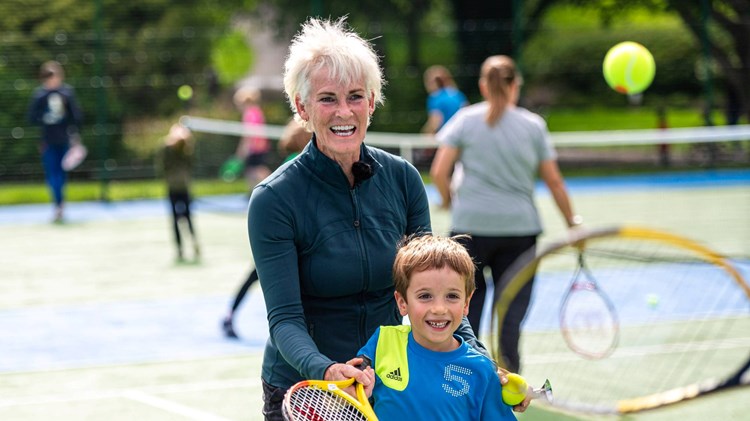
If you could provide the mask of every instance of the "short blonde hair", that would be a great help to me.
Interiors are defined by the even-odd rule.
[[[450,237],[437,236],[428,234],[406,236],[399,244],[393,268],[393,276],[396,290],[402,297],[406,297],[406,292],[409,286],[412,275],[416,272],[421,272],[432,269],[442,269],[446,266],[458,273],[465,283],[465,290],[468,298],[475,289],[474,275],[475,265],[467,250],[458,240],[468,238],[467,234]]]
[[[376,52],[371,44],[349,29],[346,24],[346,17],[342,17],[334,21],[311,18],[303,24],[299,33],[293,38],[284,67],[284,89],[291,109],[295,114],[295,118],[310,130],[297,114],[295,99],[299,97],[300,101],[305,103],[309,100],[311,76],[314,71],[327,66],[332,78],[336,79],[342,84],[349,84],[355,81],[363,81],[369,98],[373,95],[375,105],[383,103],[382,87],[385,83]]]

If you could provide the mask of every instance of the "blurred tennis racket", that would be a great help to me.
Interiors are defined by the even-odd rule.
[[[606,357],[614,350],[617,344],[619,331],[617,317],[614,306],[609,298],[599,287],[594,276],[585,263],[584,250],[582,245],[578,255],[578,264],[560,310],[560,329],[567,344],[573,351],[587,358],[597,359]]]
[[[530,252],[520,257],[501,279],[493,312],[491,348],[496,361],[503,361],[498,341],[509,304],[524,285],[535,278],[531,306],[521,328],[520,349],[522,372],[526,378],[548,378],[555,383],[555,399],[549,405],[580,412],[622,414],[659,407],[732,387],[750,384],[750,288],[737,268],[738,264],[702,245],[681,236],[651,229],[627,226],[595,230],[579,230],[535,253]],[[750,272],[750,264],[744,262],[742,269]]]
[[[82,143],[79,136],[77,135],[72,136],[70,147],[63,157],[61,164],[64,171],[69,172],[76,168],[84,161],[87,156],[88,150]]]

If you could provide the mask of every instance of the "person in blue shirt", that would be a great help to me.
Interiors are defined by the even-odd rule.
[[[444,65],[432,65],[424,71],[424,85],[428,95],[426,102],[426,107],[428,118],[420,132],[430,135],[435,135],[458,110],[469,105],[468,99],[457,87],[450,71]],[[418,167],[430,166],[435,156],[436,148],[423,148],[416,151],[415,162]],[[460,184],[460,174],[462,174],[460,163],[457,163],[455,170],[455,185]]]
[[[41,65],[39,75],[41,85],[34,90],[28,112],[28,120],[33,124],[41,128],[40,150],[47,184],[50,188],[55,206],[54,222],[61,222],[63,218],[64,194],[64,189],[67,178],[66,173],[62,166],[63,158],[68,151],[72,141],[79,141],[78,127],[82,120],[82,113],[77,101],[73,88],[64,82],[65,75],[62,65],[56,61],[48,61]]]
[[[374,401],[374,410],[379,419],[389,420],[398,419],[406,414],[413,414],[420,419],[445,420],[516,420],[512,408],[502,401],[502,386],[491,360],[474,349],[455,333],[463,317],[468,314],[470,300],[474,290],[474,263],[465,248],[454,238],[424,235],[406,237],[397,251],[393,271],[396,290],[394,294],[400,314],[409,318],[410,325],[381,326],[361,349],[359,357],[369,359],[375,375],[374,387],[369,387]],[[372,368],[364,371],[372,376]]]
[[[451,73],[446,67],[439,65],[432,65],[424,72],[424,82],[425,88],[428,93],[426,104],[428,119],[422,129],[422,133],[434,134],[462,107],[469,105],[468,99],[456,86]]]

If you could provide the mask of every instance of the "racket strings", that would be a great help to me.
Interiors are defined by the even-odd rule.
[[[313,385],[300,388],[292,392],[289,397],[289,419],[296,421],[300,420],[311,421],[352,421],[367,420],[367,417],[355,406],[341,396],[316,386]]]
[[[577,267],[580,249],[573,246],[562,247],[541,257],[537,266],[533,304],[523,326],[521,348],[523,373],[527,378],[548,377],[556,384],[555,405],[591,412],[614,412],[618,401],[671,390],[713,378],[727,378],[747,361],[750,344],[750,301],[725,268],[715,263],[716,255],[702,256],[692,250],[662,241],[614,237],[586,240],[585,252],[586,265],[593,275],[598,288],[613,302],[619,322],[619,339],[616,349],[608,357],[597,360],[588,359],[571,351],[554,325],[550,325],[550,309],[559,307]]]
[[[595,277],[582,265],[576,272],[571,282],[570,290],[563,303],[560,315],[560,327],[566,342],[572,350],[587,358],[597,359],[605,357],[613,351],[618,339],[617,322],[615,312],[606,296],[599,290]]]

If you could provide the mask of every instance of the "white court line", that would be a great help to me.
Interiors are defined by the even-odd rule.
[[[73,391],[66,393],[8,398],[0,398],[0,408],[31,405],[39,405],[55,403],[64,403],[123,398],[132,398],[132,393],[153,394],[173,394],[200,391],[219,390],[250,387],[260,387],[260,379],[237,379],[220,381],[187,383],[146,386],[139,388],[115,389],[99,391]]]
[[[192,420],[207,421],[231,421],[231,420],[200,410],[193,408],[168,400],[160,398],[135,390],[123,393],[123,397],[172,413],[184,416]]]

